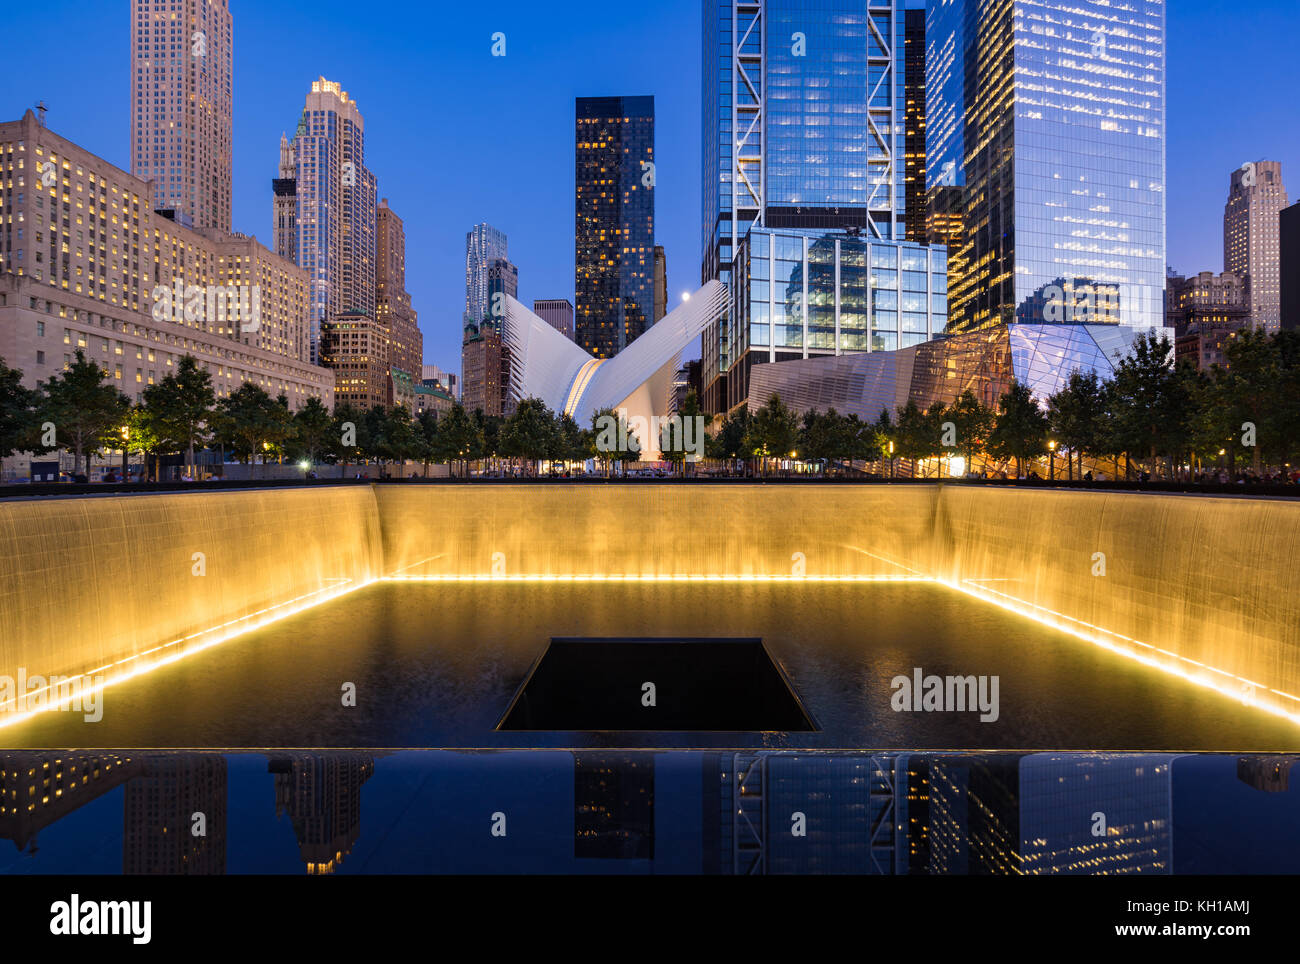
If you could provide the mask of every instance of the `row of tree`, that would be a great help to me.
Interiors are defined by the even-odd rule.
[[[1272,334],[1245,331],[1229,340],[1224,364],[1204,373],[1191,365],[1173,366],[1173,347],[1163,334],[1140,335],[1131,353],[1117,363],[1114,378],[1104,380],[1092,372],[1073,372],[1062,388],[1041,407],[1026,385],[1013,383],[993,408],[967,390],[953,402],[921,409],[911,401],[894,416],[885,411],[872,423],[831,411],[798,417],[775,396],[753,414],[744,408],[721,420],[703,442],[705,457],[745,461],[761,472],[783,458],[833,463],[910,461],[913,465],[961,456],[971,468],[980,461],[1014,467],[1017,475],[1052,452],[1060,453],[1069,475],[1083,474],[1085,461],[1135,462],[1153,477],[1176,477],[1205,466],[1250,467],[1256,474],[1300,464],[1300,333]],[[509,417],[492,417],[456,405],[440,416],[427,411],[414,418],[404,407],[357,409],[343,403],[332,412],[314,398],[294,412],[283,395],[275,398],[251,383],[218,400],[208,373],[189,355],[181,359],[175,372],[145,389],[138,404],[119,391],[102,369],[79,353],[68,367],[31,391],[23,387],[21,373],[0,363],[0,459],[17,452],[69,451],[88,476],[91,456],[106,449],[142,455],[155,476],[159,458],[183,453],[192,466],[198,451],[211,446],[244,462],[286,460],[320,464],[396,463],[447,464],[463,474],[470,463],[516,461],[531,473],[538,463],[597,459],[607,472],[640,457],[645,426],[628,426],[615,411],[597,412],[586,429],[536,399],[524,399]],[[687,451],[663,438],[663,458],[688,471]],[[680,415],[691,420],[701,413],[692,391]],[[618,424],[615,446],[605,426]]]
[[[1191,364],[1173,365],[1173,346],[1164,334],[1141,334],[1129,355],[1118,361],[1113,379],[1103,379],[1094,372],[1073,371],[1062,388],[1040,407],[1027,386],[1014,382],[994,406],[985,405],[968,389],[949,405],[936,403],[924,411],[911,401],[894,416],[884,411],[872,424],[833,411],[806,414],[801,422],[776,396],[754,414],[742,409],[727,418],[710,441],[710,456],[761,460],[792,455],[811,460],[881,462],[901,459],[938,466],[938,459],[962,457],[970,468],[980,460],[1025,474],[1027,465],[1060,453],[1067,476],[1083,475],[1085,461],[1110,463],[1127,475],[1133,463],[1153,477],[1181,478],[1213,465],[1233,470],[1249,466],[1255,476],[1300,465],[1300,334],[1242,331],[1227,341],[1224,363],[1204,373]]]
[[[97,452],[123,451],[142,456],[155,479],[160,458],[184,453],[187,465],[195,465],[196,453],[210,447],[246,463],[284,461],[331,465],[409,463],[448,464],[463,472],[470,463],[518,461],[525,471],[536,471],[537,463],[597,459],[607,470],[640,457],[639,433],[612,411],[597,412],[590,427],[583,430],[569,415],[553,413],[540,399],[525,399],[509,417],[485,416],[456,405],[445,413],[423,412],[414,418],[404,406],[361,409],[342,403],[331,413],[318,399],[310,399],[294,413],[286,396],[272,397],[261,387],[249,383],[218,399],[209,374],[189,355],[181,359],[175,371],[144,390],[137,404],[117,389],[104,371],[79,352],[67,369],[30,391],[22,386],[22,373],[0,363],[0,459],[18,452],[41,454],[64,449],[73,455],[74,471],[89,475],[90,460]],[[613,418],[629,444],[613,449],[601,437],[601,418]],[[665,454],[669,461],[683,462],[683,451]],[[693,395],[686,408],[693,415],[699,411]]]

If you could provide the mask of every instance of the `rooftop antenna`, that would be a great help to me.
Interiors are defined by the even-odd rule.
[[[35,105],[39,116],[39,121],[42,127],[46,127],[47,104],[42,100]]]

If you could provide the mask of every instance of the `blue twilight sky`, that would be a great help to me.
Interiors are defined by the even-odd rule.
[[[465,232],[484,219],[508,233],[511,259],[519,266],[521,300],[573,296],[573,100],[576,96],[653,94],[657,113],[657,240],[666,246],[670,303],[698,284],[700,235],[700,74],[701,0],[518,2],[454,4],[424,0],[385,0],[381,8],[348,0],[231,0],[235,21],[234,228],[270,242],[271,194],[281,132],[292,133],[311,81],[322,74],[356,97],[366,121],[368,163],[406,227],[408,283],[425,337],[425,361],[459,372]],[[1281,160],[1294,200],[1300,196],[1300,60],[1293,47],[1300,28],[1298,0],[1169,0],[1169,263],[1185,272],[1222,269],[1221,217],[1230,171],[1248,160]],[[47,0],[13,5],[1,43],[0,119],[13,120],[38,100],[46,101],[52,130],[129,169],[129,5],[127,0]],[[491,35],[500,30],[508,37],[505,58],[491,57]]]

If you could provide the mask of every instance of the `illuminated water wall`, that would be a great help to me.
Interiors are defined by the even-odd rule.
[[[359,487],[0,501],[0,674],[11,677],[89,674],[113,681],[353,589],[378,575],[381,559],[378,521],[372,488]]]
[[[1038,619],[1079,636],[1256,705],[1300,719],[1300,570],[1295,561],[1300,539],[1300,501],[1108,492],[1019,490],[945,486],[938,497],[934,534],[936,577],[955,588]]]
[[[402,578],[575,578],[676,579],[703,578],[758,579],[845,577],[900,579],[927,576],[935,490],[925,487],[750,485],[522,485],[377,487],[387,575]]]
[[[931,580],[1257,705],[1300,721],[1300,574],[1293,557],[1300,540],[1300,501],[927,485],[464,485],[343,487],[0,501],[0,676],[91,673],[113,678],[130,675],[382,578],[414,580],[719,581],[718,606],[728,605],[725,583],[829,579],[862,581]],[[698,634],[709,635],[707,611]]]

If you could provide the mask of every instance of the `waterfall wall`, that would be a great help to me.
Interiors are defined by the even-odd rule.
[[[941,485],[782,485],[778,483],[723,485],[382,485],[0,501],[0,676],[96,673],[109,677],[125,675],[349,591],[375,578],[626,578],[649,579],[931,578],[1248,699],[1300,715],[1300,566],[1300,501]]]

